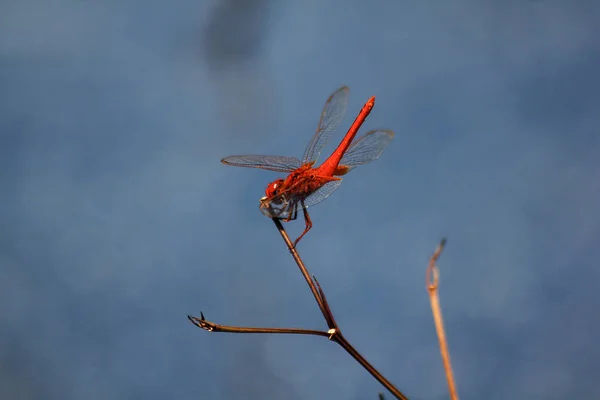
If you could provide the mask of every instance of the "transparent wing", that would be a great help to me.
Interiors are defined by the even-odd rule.
[[[363,136],[355,140],[340,161],[340,166],[344,166],[349,167],[346,172],[348,172],[356,166],[366,164],[378,158],[390,143],[394,136],[393,132],[389,130],[374,130],[368,132]]]
[[[332,193],[338,189],[342,182],[340,178],[339,180],[330,181],[318,189],[307,197],[304,201],[304,207],[307,208],[319,203],[329,197]]]
[[[345,114],[348,103],[349,93],[349,89],[346,85],[340,88],[329,97],[323,109],[317,130],[307,147],[302,158],[303,163],[314,161],[318,158],[330,135],[339,125]]]
[[[254,155],[237,155],[223,158],[221,161],[223,164],[242,167],[256,168],[281,172],[289,172],[301,167],[301,161],[294,157],[278,156]]]

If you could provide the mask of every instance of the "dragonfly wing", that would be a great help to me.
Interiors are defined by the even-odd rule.
[[[340,162],[340,166],[350,167],[346,172],[359,165],[366,164],[378,158],[390,143],[394,136],[393,132],[389,130],[374,130],[367,133],[354,141],[346,153],[345,153]]]
[[[345,114],[347,108],[349,95],[349,89],[346,85],[340,88],[329,97],[323,109],[317,130],[306,149],[302,159],[302,163],[307,163],[312,161],[316,161],[327,141],[330,135],[339,125]]]
[[[338,189],[343,180],[339,179],[337,180],[329,181],[304,199],[304,207],[307,208],[314,205],[319,203],[324,200],[335,191]]]
[[[221,161],[223,164],[242,167],[256,168],[281,172],[289,172],[301,167],[301,161],[294,157],[278,156],[254,155],[237,155],[223,158]]]

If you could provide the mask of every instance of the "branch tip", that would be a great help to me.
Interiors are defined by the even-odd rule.
[[[216,325],[213,323],[206,321],[202,312],[201,313],[201,318],[199,318],[188,315],[188,319],[195,325],[198,327],[210,332],[211,331],[215,330]]]
[[[445,246],[447,241],[446,238],[443,238],[438,245],[434,251],[433,255],[431,257],[431,261],[435,263],[435,261],[437,261],[441,254]]]

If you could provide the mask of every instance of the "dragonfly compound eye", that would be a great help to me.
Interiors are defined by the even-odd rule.
[[[279,195],[278,194],[283,183],[283,179],[279,179],[269,184],[265,191],[266,197],[270,198],[274,196]]]

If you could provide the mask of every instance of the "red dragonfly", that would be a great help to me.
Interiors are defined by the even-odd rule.
[[[317,130],[307,147],[301,161],[295,157],[255,155],[239,155],[222,158],[221,163],[241,167],[249,167],[290,173],[285,179],[277,179],[267,186],[264,197],[260,198],[260,209],[263,214],[271,218],[276,218],[288,222],[297,218],[298,209],[302,208],[305,221],[305,231],[294,241],[294,248],[300,240],[312,227],[312,222],[306,209],[324,200],[340,186],[343,176],[358,165],[366,164],[378,158],[393,139],[394,133],[388,130],[372,130],[354,141],[356,134],[374,106],[375,97],[371,97],[365,104],[336,150],[318,168],[314,166],[331,133],[338,127],[345,113],[348,104],[349,88],[344,85],[329,97],[323,109]]]

